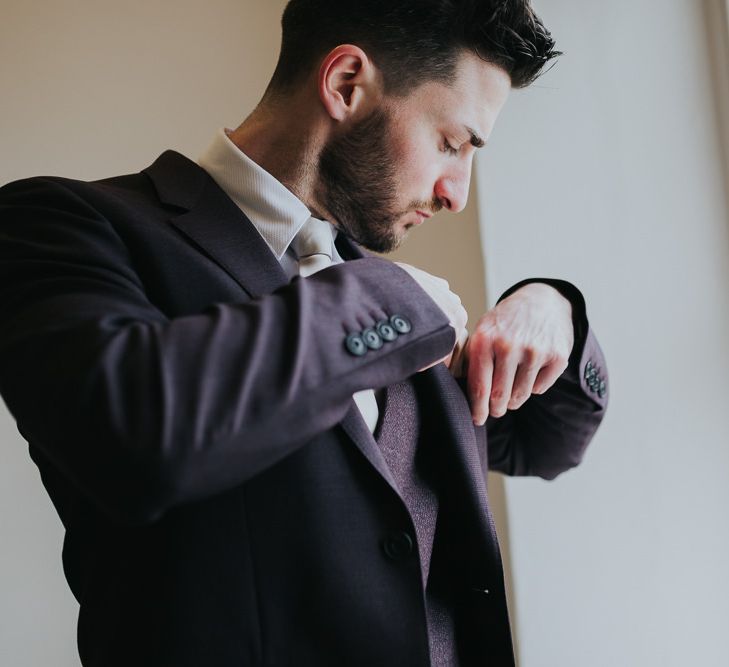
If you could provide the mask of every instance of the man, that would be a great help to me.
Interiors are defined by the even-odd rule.
[[[524,0],[491,2],[292,0],[285,11],[280,62],[260,106],[234,131],[220,132],[198,164],[169,151],[141,173],[88,183],[50,177],[25,180],[0,189],[0,387],[67,531],[63,556],[67,580],[80,604],[79,647],[83,665],[221,666],[246,665],[513,665],[501,564],[483,482],[487,465],[502,472],[553,477],[578,463],[605,410],[608,395],[602,356],[589,328],[578,290],[560,281],[530,280],[513,287],[465,340],[465,312],[445,281],[364,253],[394,249],[411,229],[443,207],[455,212],[464,207],[474,152],[486,142],[510,88],[529,84],[555,54],[552,39]]]

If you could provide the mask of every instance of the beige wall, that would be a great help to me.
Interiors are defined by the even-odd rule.
[[[278,19],[285,3],[281,0],[213,0],[203,3],[186,0],[129,1],[47,0],[39,4],[22,0],[3,0],[0,27],[0,81],[3,93],[0,130],[0,182],[39,172],[90,178],[138,170],[167,148],[175,148],[194,158],[205,146],[216,126],[238,123],[260,97],[278,55],[279,33]]]
[[[279,20],[284,0],[147,1],[49,0],[39,4],[16,0],[3,0],[0,27],[0,89],[3,93],[0,129],[0,183],[35,174],[56,174],[87,179],[140,170],[166,148],[174,148],[193,158],[201,152],[218,126],[235,126],[254,106],[264,89],[278,54]],[[0,664],[16,667],[70,667],[78,664],[75,647],[76,604],[66,586],[60,567],[61,527],[8,413],[0,408],[0,592]],[[473,323],[484,307],[485,294],[475,201],[473,197],[466,212],[458,217],[440,214],[413,235],[399,257],[449,279],[471,313]],[[502,487],[492,481],[492,494],[498,496]]]

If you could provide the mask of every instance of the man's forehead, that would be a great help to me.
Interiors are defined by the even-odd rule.
[[[464,126],[464,130],[474,145],[482,144],[488,137],[495,119],[506,100],[511,89],[511,80],[506,71],[473,55],[462,58],[452,84],[445,87],[444,98],[448,100],[449,111],[458,116]]]
[[[428,113],[441,123],[448,123],[453,131],[463,134],[463,138],[479,148],[487,139],[496,118],[510,90],[510,81],[507,74],[502,75],[497,75],[496,80],[476,81],[467,86],[459,79],[459,85],[434,82],[425,85],[414,101],[417,106],[427,109]]]
[[[466,101],[471,100],[474,105],[480,104],[488,106],[500,106],[508,96],[511,89],[511,80],[507,72],[502,68],[479,58],[475,55],[468,57],[462,57],[458,69],[450,87],[455,95]]]

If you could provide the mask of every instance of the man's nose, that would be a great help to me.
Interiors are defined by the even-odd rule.
[[[454,213],[461,212],[465,207],[468,199],[471,171],[470,167],[460,169],[449,173],[442,176],[436,183],[434,194],[437,200],[441,203],[443,207]]]

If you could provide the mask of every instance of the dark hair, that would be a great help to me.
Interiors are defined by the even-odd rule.
[[[282,45],[278,63],[268,91],[286,91],[301,81],[327,52],[341,44],[352,43],[365,50],[382,73],[386,93],[404,95],[419,85],[430,80],[448,81],[453,77],[459,57],[465,50],[473,52],[486,61],[503,68],[510,76],[513,88],[528,86],[541,74],[546,63],[560,54],[549,32],[534,12],[528,0],[290,0],[282,17]]]

